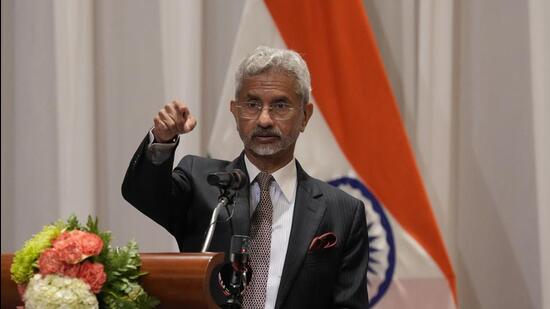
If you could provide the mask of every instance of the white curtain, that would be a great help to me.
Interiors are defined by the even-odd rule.
[[[2,91],[2,134],[2,252],[14,250],[43,225],[74,213],[84,220],[88,214],[98,215],[102,227],[113,231],[115,245],[136,238],[144,251],[174,251],[176,247],[166,232],[122,200],[120,188],[124,173],[133,152],[152,125],[152,118],[165,103],[174,98],[185,98],[197,117],[201,117],[200,93],[201,89],[202,1],[58,1],[2,1],[2,65]],[[201,140],[198,132],[189,136],[177,154],[200,152]]]
[[[93,64],[90,2],[80,2],[69,5],[65,2],[2,1],[2,64],[6,64],[6,69],[2,68],[2,118],[6,123],[2,125],[2,216],[2,225],[2,252],[6,246],[12,250],[15,244],[19,244],[40,226],[70,212],[80,215],[93,213],[96,203],[94,167],[95,154],[93,144],[94,137]],[[78,172],[78,181],[74,180]]]
[[[1,144],[2,252],[14,251],[43,225],[73,213],[84,219],[87,214],[98,215],[102,227],[113,232],[115,245],[136,238],[143,251],[176,251],[176,246],[169,234],[125,202],[120,195],[120,186],[131,155],[152,124],[152,118],[165,103],[174,98],[183,98],[200,121],[197,129],[183,140],[177,155],[205,153],[244,0],[130,1],[2,0],[2,139]],[[515,1],[435,0],[364,0],[429,195],[457,275],[461,308],[550,308],[550,240],[550,71],[550,3],[544,0]]]
[[[533,126],[535,150],[535,158],[534,163],[536,175],[538,218],[538,230],[540,250],[540,268],[542,301],[541,308],[550,308],[550,295],[546,291],[550,291],[550,181],[550,61],[548,55],[550,51],[550,2],[543,0],[530,0],[529,5],[530,48],[531,60],[531,71],[532,81],[531,85],[533,97]]]

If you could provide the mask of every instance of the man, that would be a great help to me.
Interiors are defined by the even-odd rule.
[[[253,277],[244,295],[244,308],[364,308],[368,306],[366,282],[367,256],[367,234],[364,206],[360,201],[333,187],[306,174],[294,157],[294,149],[298,136],[304,131],[313,112],[313,105],[309,102],[310,78],[306,64],[296,52],[265,47],[259,47],[241,63],[236,76],[235,100],[230,102],[230,110],[235,118],[237,128],[244,145],[242,154],[232,162],[189,156],[184,157],[173,171],[174,150],[179,141],[179,135],[191,132],[197,123],[183,102],[174,101],[164,107],[154,119],[154,127],[144,140],[132,159],[122,187],[123,195],[132,205],[164,227],[176,238],[181,251],[200,251],[213,209],[217,205],[218,189],[206,183],[208,173],[238,169],[245,171],[249,175],[250,185],[237,192],[234,211],[229,221],[229,213],[219,220],[209,251],[228,252],[231,234],[251,235],[250,260]]]

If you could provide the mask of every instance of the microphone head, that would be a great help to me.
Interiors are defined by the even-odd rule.
[[[230,250],[230,256],[229,258],[232,263],[239,265],[245,265],[248,263],[249,255],[249,249],[250,237],[245,235],[233,235],[231,239]]]
[[[238,169],[234,169],[231,173],[234,180],[231,189],[238,190],[239,190],[245,187],[248,183],[248,178],[247,176],[242,170]]]
[[[244,187],[248,182],[248,177],[243,171],[238,169],[235,169],[229,172],[216,172],[208,174],[207,178],[207,182],[211,185],[216,186],[223,189],[227,189],[238,190]]]

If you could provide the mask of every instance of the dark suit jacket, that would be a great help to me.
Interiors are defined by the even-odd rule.
[[[366,274],[368,255],[368,245],[365,210],[362,202],[331,186],[306,174],[297,163],[297,187],[292,228],[275,308],[367,308]],[[206,183],[207,173],[236,169],[246,170],[243,154],[232,162],[189,156],[184,157],[176,168],[172,170],[174,156],[160,165],[155,165],[145,157],[149,138],[145,137],[132,159],[122,186],[122,193],[126,200],[146,215],[164,227],[175,237],[182,252],[200,252],[213,209],[216,205],[219,192],[217,188]],[[236,193],[232,226],[234,233],[248,235],[249,229],[249,185]],[[211,252],[227,252],[230,244],[231,228],[228,222],[217,224],[210,248]],[[313,238],[328,232],[335,233],[338,243],[332,248],[311,252],[307,251]],[[220,214],[219,223],[228,216],[223,210]]]

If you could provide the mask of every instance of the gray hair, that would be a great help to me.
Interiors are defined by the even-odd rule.
[[[243,60],[239,66],[235,76],[236,84],[235,97],[238,98],[244,79],[263,73],[269,70],[276,70],[291,74],[295,78],[296,84],[296,93],[301,99],[304,104],[309,102],[311,87],[310,73],[304,60],[297,52],[286,49],[280,49],[263,46],[259,46],[249,55]]]

